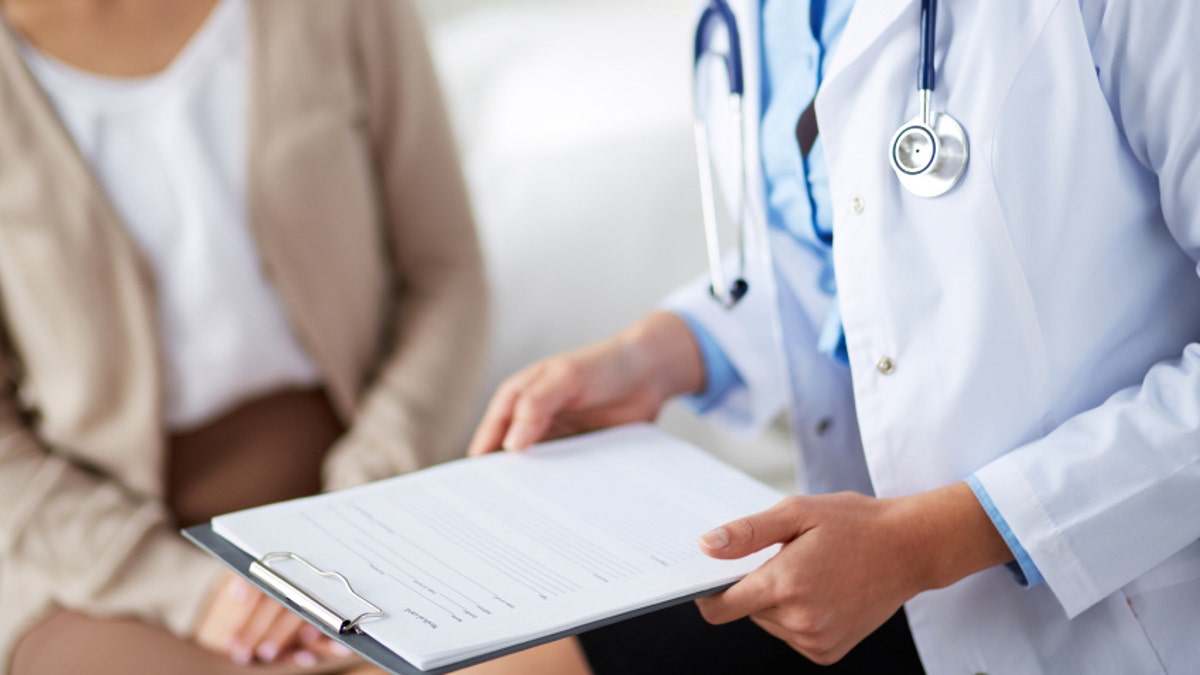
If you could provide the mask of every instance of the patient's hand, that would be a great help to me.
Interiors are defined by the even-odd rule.
[[[298,617],[233,573],[229,573],[219,584],[204,614],[197,625],[195,637],[197,643],[211,650],[229,656],[235,663],[246,664],[256,660],[262,663],[292,662],[301,665],[314,665],[318,662],[334,658],[344,658],[351,653],[345,647],[321,634]]]

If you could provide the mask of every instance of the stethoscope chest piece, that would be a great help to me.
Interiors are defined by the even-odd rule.
[[[969,143],[963,127],[949,114],[933,112],[930,116],[932,124],[926,122],[923,115],[919,115],[896,131],[890,144],[891,164],[902,186],[917,196],[929,198],[943,195],[956,185],[964,173],[969,159]]]
[[[950,114],[934,112],[932,105],[936,81],[934,63],[937,0],[921,0],[920,58],[918,80],[920,111],[916,117],[905,124],[893,135],[889,148],[890,162],[902,186],[917,196],[928,198],[941,196],[953,188],[965,173],[969,158],[969,144],[964,128]]]

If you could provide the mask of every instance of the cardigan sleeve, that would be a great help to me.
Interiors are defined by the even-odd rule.
[[[335,489],[408,471],[459,456],[477,394],[487,335],[487,304],[484,269],[467,193],[439,86],[418,15],[408,0],[366,0],[356,6],[355,27],[376,167],[382,187],[381,204],[394,280],[388,348],[383,365],[361,399],[352,427],[331,453],[325,472],[326,488]]]
[[[118,482],[77,463],[45,444],[30,426],[23,411],[11,372],[0,378],[0,559],[8,584],[17,579],[30,588],[10,590],[5,597],[30,592],[48,598],[60,606],[91,615],[134,617],[167,627],[179,636],[189,636],[218,579],[223,575],[223,566],[177,536],[162,502],[136,496]]]

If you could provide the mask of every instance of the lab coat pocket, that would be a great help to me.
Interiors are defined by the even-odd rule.
[[[1122,589],[1129,609],[1140,625],[1166,673],[1194,673],[1200,661],[1200,644],[1197,640],[1197,627],[1194,621],[1196,608],[1200,607],[1200,542],[1195,542]]]

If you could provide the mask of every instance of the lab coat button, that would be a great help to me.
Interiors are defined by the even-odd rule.
[[[878,372],[884,375],[889,375],[893,373],[895,369],[895,362],[890,358],[885,356],[879,359],[876,364],[876,368]]]
[[[824,435],[829,429],[832,424],[832,419],[828,417],[823,417],[818,422],[815,428],[815,433],[819,436]]]
[[[861,196],[856,196],[851,200],[851,204],[853,211],[857,214],[861,214],[865,207],[865,203]]]

